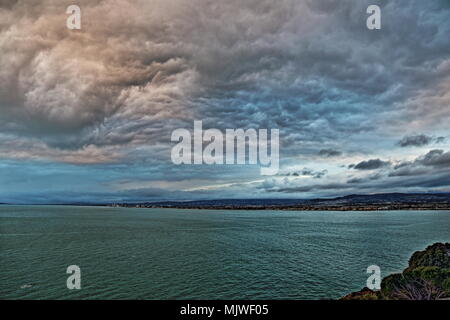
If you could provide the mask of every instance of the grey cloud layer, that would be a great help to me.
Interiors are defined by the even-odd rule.
[[[297,163],[302,156],[306,161],[319,157],[332,161],[348,155],[372,153],[372,160],[356,164],[354,169],[377,168],[385,165],[378,152],[390,151],[401,137],[400,145],[423,146],[433,142],[427,140],[432,135],[412,136],[414,132],[447,131],[450,100],[450,2],[443,0],[429,1],[279,0],[238,0],[220,1],[198,0],[113,1],[87,0],[76,1],[82,11],[82,31],[69,31],[65,26],[65,10],[73,1],[51,0],[1,1],[0,9],[0,149],[4,157],[19,159],[45,159],[59,162],[84,164],[103,163],[145,163],[150,158],[161,166],[162,171],[172,173],[169,161],[170,133],[175,127],[191,128],[194,119],[203,119],[204,127],[223,128],[280,128],[282,162]],[[382,6],[382,30],[373,32],[365,28],[366,8],[370,3]],[[203,169],[185,168],[192,177],[204,177]],[[312,170],[322,178],[324,168]]]
[[[424,134],[421,134],[417,135],[412,135],[403,137],[398,143],[401,147],[408,147],[413,146],[417,147],[424,146],[431,144],[432,142],[439,143],[443,142],[445,141],[445,137],[439,137],[435,138]]]
[[[390,165],[390,162],[386,161],[383,161],[379,159],[371,159],[369,160],[363,161],[355,165],[349,165],[349,168],[352,168],[358,170],[370,170],[379,169]]]
[[[301,183],[297,180],[287,181],[283,183],[265,183],[260,186],[268,192],[275,193],[293,194],[296,193],[313,193],[317,194],[324,193],[330,195],[343,195],[347,193],[376,192],[396,192],[400,191],[405,192],[421,192],[435,189],[448,191],[450,187],[450,151],[446,152],[440,149],[436,149],[419,156],[414,161],[403,161],[399,162],[395,165],[386,168],[388,165],[378,159],[365,161],[361,162],[365,168],[370,168],[370,174],[358,177],[351,178],[346,181],[325,181],[321,183]]]
[[[68,1],[11,1],[1,12],[1,65],[6,67],[0,72],[3,131],[40,136],[48,143],[58,146],[66,144],[80,148],[83,144],[115,144],[141,137],[151,142],[164,140],[158,132],[146,131],[159,121],[200,118],[210,119],[211,125],[243,127],[251,125],[287,128],[286,139],[302,136],[303,140],[318,139],[327,140],[351,132],[359,132],[372,129],[365,114],[385,108],[382,104],[405,103],[411,92],[448,80],[449,62],[448,22],[444,18],[449,11],[447,1],[437,1],[432,4],[416,1],[383,2],[384,32],[370,33],[365,27],[365,1],[242,1],[211,2],[207,1],[81,1],[83,30],[75,32],[66,30],[64,9]],[[432,118],[437,112],[428,112],[426,118]],[[434,104],[433,109],[442,110],[441,106]]]

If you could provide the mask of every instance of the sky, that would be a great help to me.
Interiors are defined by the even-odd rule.
[[[302,198],[333,197],[357,193],[412,192],[450,192],[450,0],[351,1],[347,0],[80,0],[75,2],[81,9],[81,30],[68,30],[66,8],[76,1],[62,0],[0,0],[0,202],[21,203],[108,202],[240,198]],[[204,129],[251,128],[280,129],[280,170],[275,176],[261,176],[259,165],[175,165],[171,160],[171,133],[178,128],[193,129],[194,120],[202,120]],[[374,4],[381,8],[381,30],[370,30],[366,27],[367,7]]]

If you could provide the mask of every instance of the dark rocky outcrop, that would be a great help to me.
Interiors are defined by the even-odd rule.
[[[401,273],[389,275],[382,280],[381,285],[381,290],[375,291],[365,288],[360,291],[352,293],[341,298],[343,300],[437,300],[450,298],[450,243],[435,243],[424,250],[415,252],[410,258],[408,267]]]

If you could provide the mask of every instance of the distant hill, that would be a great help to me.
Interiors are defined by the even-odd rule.
[[[153,207],[176,208],[207,209],[241,209],[252,210],[259,209],[304,210],[385,210],[408,209],[433,209],[446,210],[450,209],[450,193],[385,193],[381,194],[357,195],[357,194],[334,198],[322,199],[235,199],[209,200],[181,201],[165,201],[142,203],[133,203],[115,204],[115,206],[134,207]]]

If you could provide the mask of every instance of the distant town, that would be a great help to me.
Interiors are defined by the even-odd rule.
[[[200,209],[219,210],[284,210],[307,211],[363,211],[386,210],[450,210],[450,193],[427,193],[415,194],[393,193],[388,193],[384,194],[360,195],[350,195],[341,197],[326,199],[312,199],[308,200],[290,199],[236,199],[214,200],[180,201],[170,201],[138,203],[114,203],[106,205],[113,207],[148,208]]]

